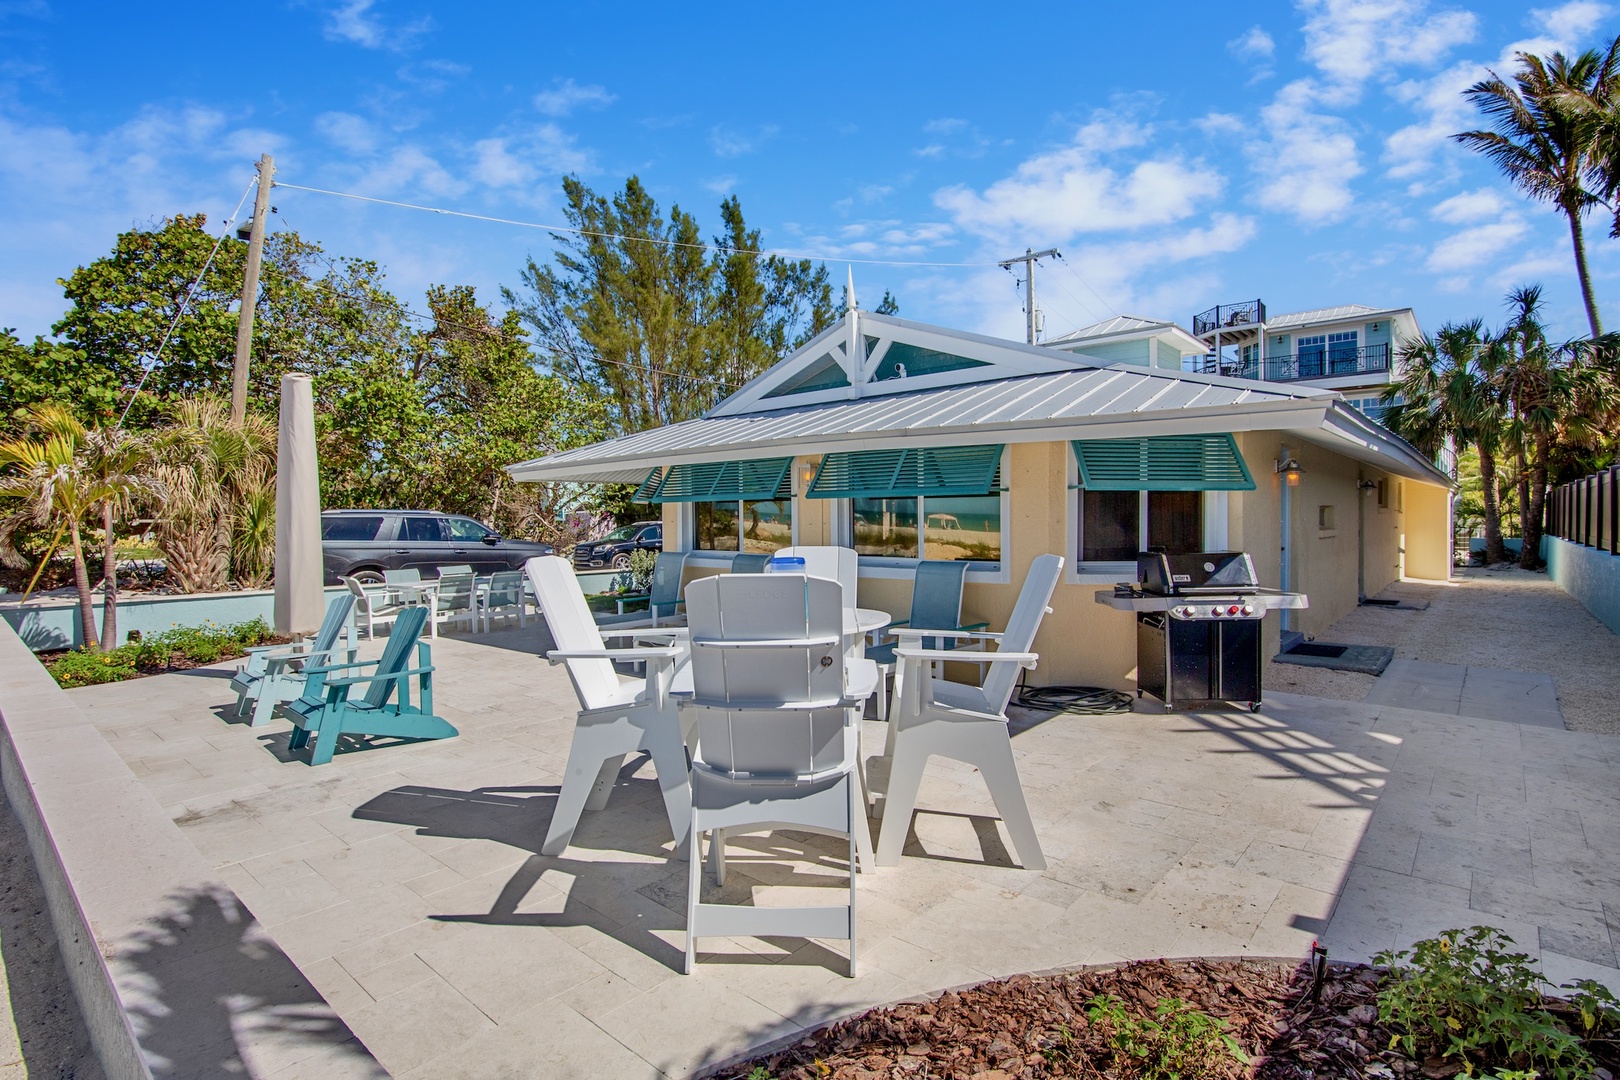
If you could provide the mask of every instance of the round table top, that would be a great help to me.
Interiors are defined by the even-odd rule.
[[[856,608],[854,611],[855,623],[853,629],[846,618],[845,629],[845,634],[865,634],[886,627],[892,620],[892,616],[887,612],[877,609]]]

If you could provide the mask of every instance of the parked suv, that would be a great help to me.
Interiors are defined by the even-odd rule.
[[[470,517],[418,510],[338,510],[322,513],[322,541],[324,574],[329,585],[342,576],[353,576],[364,582],[381,582],[383,570],[419,568],[427,576],[442,565],[468,564],[479,574],[521,568],[528,558],[555,553],[552,545],[507,539]]]
[[[662,552],[662,522],[644,521],[620,527],[599,540],[579,543],[574,549],[573,560],[576,569],[610,567],[621,570],[629,568],[631,552],[640,549]]]

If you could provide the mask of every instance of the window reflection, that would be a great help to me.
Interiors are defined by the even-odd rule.
[[[979,496],[929,496],[923,500],[924,558],[932,560],[966,560],[996,562],[1001,559],[1001,500],[998,493]]]
[[[739,534],[738,523],[738,503],[727,503],[700,502],[694,504],[696,520],[695,548],[702,550],[738,551]]]
[[[764,501],[749,501],[742,503],[743,550],[747,552],[770,553],[792,545],[792,499]]]
[[[852,500],[854,548],[861,555],[916,558],[918,554],[917,515],[918,499],[914,498],[879,499],[859,498]]]

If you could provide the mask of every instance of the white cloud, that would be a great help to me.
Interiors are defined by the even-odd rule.
[[[735,189],[738,183],[738,179],[735,175],[727,174],[703,182],[702,187],[714,194],[724,196],[731,194]]]
[[[1303,28],[1306,56],[1324,76],[1322,99],[1335,103],[1354,103],[1364,83],[1384,76],[1398,66],[1432,66],[1457,46],[1474,40],[1479,19],[1469,11],[1430,11],[1426,0],[1300,0],[1307,17]]]
[[[1474,191],[1460,193],[1442,201],[1431,210],[1431,215],[1438,220],[1452,224],[1462,224],[1483,221],[1501,217],[1511,205],[1495,192],[1488,189],[1479,189]]]
[[[1275,44],[1270,34],[1257,24],[1241,35],[1227,42],[1226,48],[1231,53],[1241,59],[1269,58],[1274,54]]]
[[[598,85],[581,86],[571,78],[557,82],[552,88],[535,95],[534,107],[545,116],[564,117],[581,107],[603,108],[617,100],[617,96]]]
[[[523,185],[531,181],[535,174],[532,167],[511,152],[507,139],[492,137],[475,142],[473,146],[474,158],[471,174],[480,183],[497,188]]]
[[[710,131],[709,141],[711,148],[716,155],[723,158],[741,156],[755,151],[760,144],[775,136],[780,130],[776,125],[766,125],[751,133],[743,132],[723,126],[717,126]]]
[[[1587,0],[1574,0],[1555,8],[1547,9],[1531,9],[1532,20],[1554,39],[1566,42],[1579,41],[1594,31],[1612,10],[1608,5]]]
[[[365,48],[400,51],[409,46],[412,41],[432,27],[432,21],[424,15],[400,26],[389,27],[374,10],[378,0],[344,0],[327,11],[324,29],[328,39],[347,41]]]
[[[1300,80],[1283,87],[1273,102],[1261,109],[1261,121],[1270,141],[1251,145],[1251,153],[1264,162],[1257,199],[1264,208],[1289,214],[1305,224],[1318,225],[1342,219],[1355,200],[1350,184],[1362,171],[1354,138],[1347,124],[1338,117],[1315,110],[1316,94],[1310,81]]]
[[[968,121],[958,118],[942,118],[925,123],[922,129],[925,133],[943,135],[951,135],[969,128]]]
[[[1489,265],[1498,256],[1512,247],[1529,232],[1529,227],[1518,213],[1507,213],[1494,223],[1473,225],[1444,239],[1434,246],[1425,262],[1426,268],[1433,272],[1469,275]]]
[[[960,185],[939,189],[933,200],[964,230],[983,236],[1009,240],[1036,238],[1043,243],[1058,242],[1083,233],[1124,230],[1169,224],[1190,217],[1200,202],[1216,196],[1225,184],[1222,175],[1203,163],[1169,151],[1117,168],[1104,160],[1107,151],[1141,146],[1147,129],[1125,122],[1110,123],[1100,116],[1077,131],[1073,145],[1027,159],[1011,175],[993,183],[981,193]]]
[[[375,151],[379,138],[368,120],[355,114],[335,111],[321,114],[314,121],[315,130],[336,146],[352,154],[366,155]]]

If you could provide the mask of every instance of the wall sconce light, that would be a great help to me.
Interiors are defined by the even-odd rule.
[[[799,483],[799,489],[801,494],[807,493],[810,486],[817,472],[818,466],[815,462],[804,462],[797,465],[797,472]]]
[[[1288,486],[1297,487],[1300,482],[1300,478],[1305,471],[1303,467],[1292,455],[1285,452],[1283,458],[1275,463],[1276,472],[1283,477]]]

